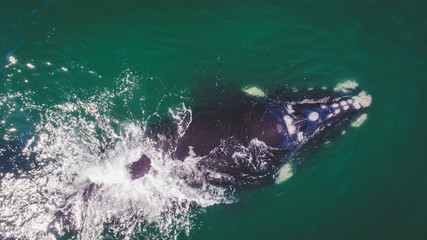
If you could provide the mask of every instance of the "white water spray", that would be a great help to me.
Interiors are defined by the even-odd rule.
[[[222,188],[213,186],[206,183],[199,188],[190,187],[181,177],[183,172],[197,172],[195,163],[197,159],[188,158],[185,162],[172,160],[169,153],[159,150],[151,139],[144,136],[146,122],[122,123],[109,115],[108,103],[116,94],[106,91],[88,100],[77,99],[73,102],[68,102],[50,107],[41,114],[41,121],[36,127],[34,135],[24,150],[24,154],[36,153],[35,161],[40,165],[17,177],[11,173],[6,173],[1,182],[0,228],[2,237],[10,237],[26,239],[53,239],[70,231],[77,231],[77,239],[99,239],[107,231],[111,234],[124,234],[126,239],[136,234],[141,234],[149,238],[176,238],[183,233],[188,235],[193,226],[192,217],[204,208],[215,204],[233,202],[232,197]],[[127,168],[128,164],[139,159],[143,153],[150,157],[152,166],[148,174],[138,180],[131,180]],[[185,131],[191,119],[191,111],[184,106],[169,111],[178,126],[181,134]],[[127,94],[121,90],[119,94]]]

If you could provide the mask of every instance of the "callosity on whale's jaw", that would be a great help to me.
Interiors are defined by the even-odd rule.
[[[218,185],[242,187],[254,185],[273,183],[278,171],[282,165],[290,160],[290,156],[300,149],[310,149],[330,139],[330,137],[342,132],[353,121],[363,114],[370,105],[372,100],[372,96],[360,89],[353,89],[341,92],[318,91],[314,90],[305,92],[291,100],[284,101],[280,99],[267,96],[251,96],[252,100],[244,102],[252,102],[253,106],[245,108],[247,112],[244,117],[238,116],[240,127],[245,129],[247,142],[240,140],[237,134],[232,135],[232,141],[223,141],[221,145],[213,150],[199,161],[198,166],[200,170],[206,171],[205,180]]]
[[[282,109],[283,123],[286,128],[286,140],[277,148],[285,149],[302,144],[317,136],[317,135],[328,134],[328,131],[333,131],[342,130],[337,128],[344,128],[346,123],[348,123],[356,117],[362,114],[371,103],[372,97],[364,91],[358,91],[356,95],[354,92],[341,95],[327,96],[321,98],[311,97],[298,101],[293,101],[285,103]]]

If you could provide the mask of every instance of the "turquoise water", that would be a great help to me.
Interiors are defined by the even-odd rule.
[[[0,158],[0,237],[7,238],[48,239],[52,238],[111,239],[139,238],[194,239],[427,239],[427,186],[425,144],[427,111],[424,100],[427,76],[427,1],[274,1],[265,2],[247,1],[182,2],[162,1],[157,3],[130,1],[44,1],[0,0],[0,147],[2,151]],[[176,113],[181,120],[194,107],[202,105],[228,89],[240,89],[247,86],[255,86],[268,92],[284,86],[302,88],[321,86],[331,87],[351,79],[372,95],[373,101],[366,121],[358,128],[348,129],[345,134],[319,149],[293,170],[293,176],[284,183],[231,193],[213,187],[204,191],[188,188],[169,175],[169,167],[142,137],[143,127]],[[151,182],[136,184],[128,181],[120,168],[126,161],[146,150],[159,159],[158,174]],[[81,197],[88,180],[103,183],[99,194],[90,203],[84,203]],[[192,210],[187,201],[196,201],[202,208]],[[182,207],[173,207],[168,199],[173,199]],[[68,217],[58,218],[59,210]]]

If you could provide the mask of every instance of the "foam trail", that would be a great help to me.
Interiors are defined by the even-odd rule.
[[[346,80],[346,81],[339,83],[334,87],[334,91],[337,92],[349,93],[350,92],[355,89],[359,86],[358,83],[352,80]]]
[[[171,160],[169,153],[160,151],[150,139],[144,137],[144,127],[146,123],[122,123],[110,116],[108,106],[104,104],[116,96],[107,90],[88,100],[80,100],[52,106],[42,112],[40,122],[35,128],[34,136],[25,148],[24,154],[36,153],[36,161],[40,166],[22,174],[19,178],[7,172],[1,182],[0,228],[2,229],[1,237],[32,239],[51,239],[71,231],[77,231],[77,239],[99,239],[106,229],[112,233],[125,233],[128,239],[135,234],[142,233],[149,238],[176,238],[183,232],[188,235],[193,227],[192,216],[203,209],[194,210],[195,206],[202,207],[234,201],[225,189],[206,184],[199,188],[190,187],[181,177],[182,172],[197,172],[195,165],[196,159],[188,159],[184,162]],[[132,181],[126,168],[128,164],[138,159],[143,152],[152,159],[152,167],[146,176]],[[170,112],[183,133],[191,120],[191,111],[183,106]],[[122,91],[116,91],[122,94],[127,94]],[[15,224],[5,224],[10,221]]]
[[[292,167],[290,163],[286,163],[288,164],[283,165],[281,169],[279,170],[278,175],[275,182],[276,184],[280,184],[286,181],[293,176],[293,171]]]

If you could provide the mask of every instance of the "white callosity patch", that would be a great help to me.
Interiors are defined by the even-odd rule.
[[[340,102],[341,106],[345,106],[347,103],[351,105],[356,109],[365,108],[371,105],[372,99],[371,95],[370,95],[364,91],[362,91],[356,96],[354,96],[350,99],[346,101],[342,101]],[[345,82],[337,84],[337,85],[334,89],[334,91],[346,93],[349,93],[358,87],[358,85],[355,81],[349,80],[345,81]]]
[[[303,141],[304,137],[304,136],[303,132],[299,132],[298,131],[297,136],[298,141]]]
[[[311,112],[308,117],[309,120],[315,122],[313,121],[317,121],[319,118],[319,113],[314,111],[315,112]]]
[[[327,103],[330,99],[330,97],[323,97],[325,98],[317,99],[305,99],[301,101],[298,102],[298,104],[312,104],[323,103]],[[291,102],[294,104],[295,104],[295,102]]]
[[[355,105],[356,105],[360,108],[361,107],[367,108],[366,107],[370,106],[370,105],[372,101],[372,96],[364,91],[361,91],[357,96],[353,96],[352,99],[354,101],[353,106],[358,109]]]
[[[296,128],[293,122],[293,118],[291,116],[287,115],[286,114],[283,118],[285,122],[287,129],[288,133],[292,135],[296,132]]]
[[[286,108],[287,112],[290,114],[294,113],[295,111],[292,106],[291,104],[287,104],[285,108]]]
[[[361,108],[361,104],[359,102],[355,101],[352,105],[356,110],[357,108],[357,110]]]

